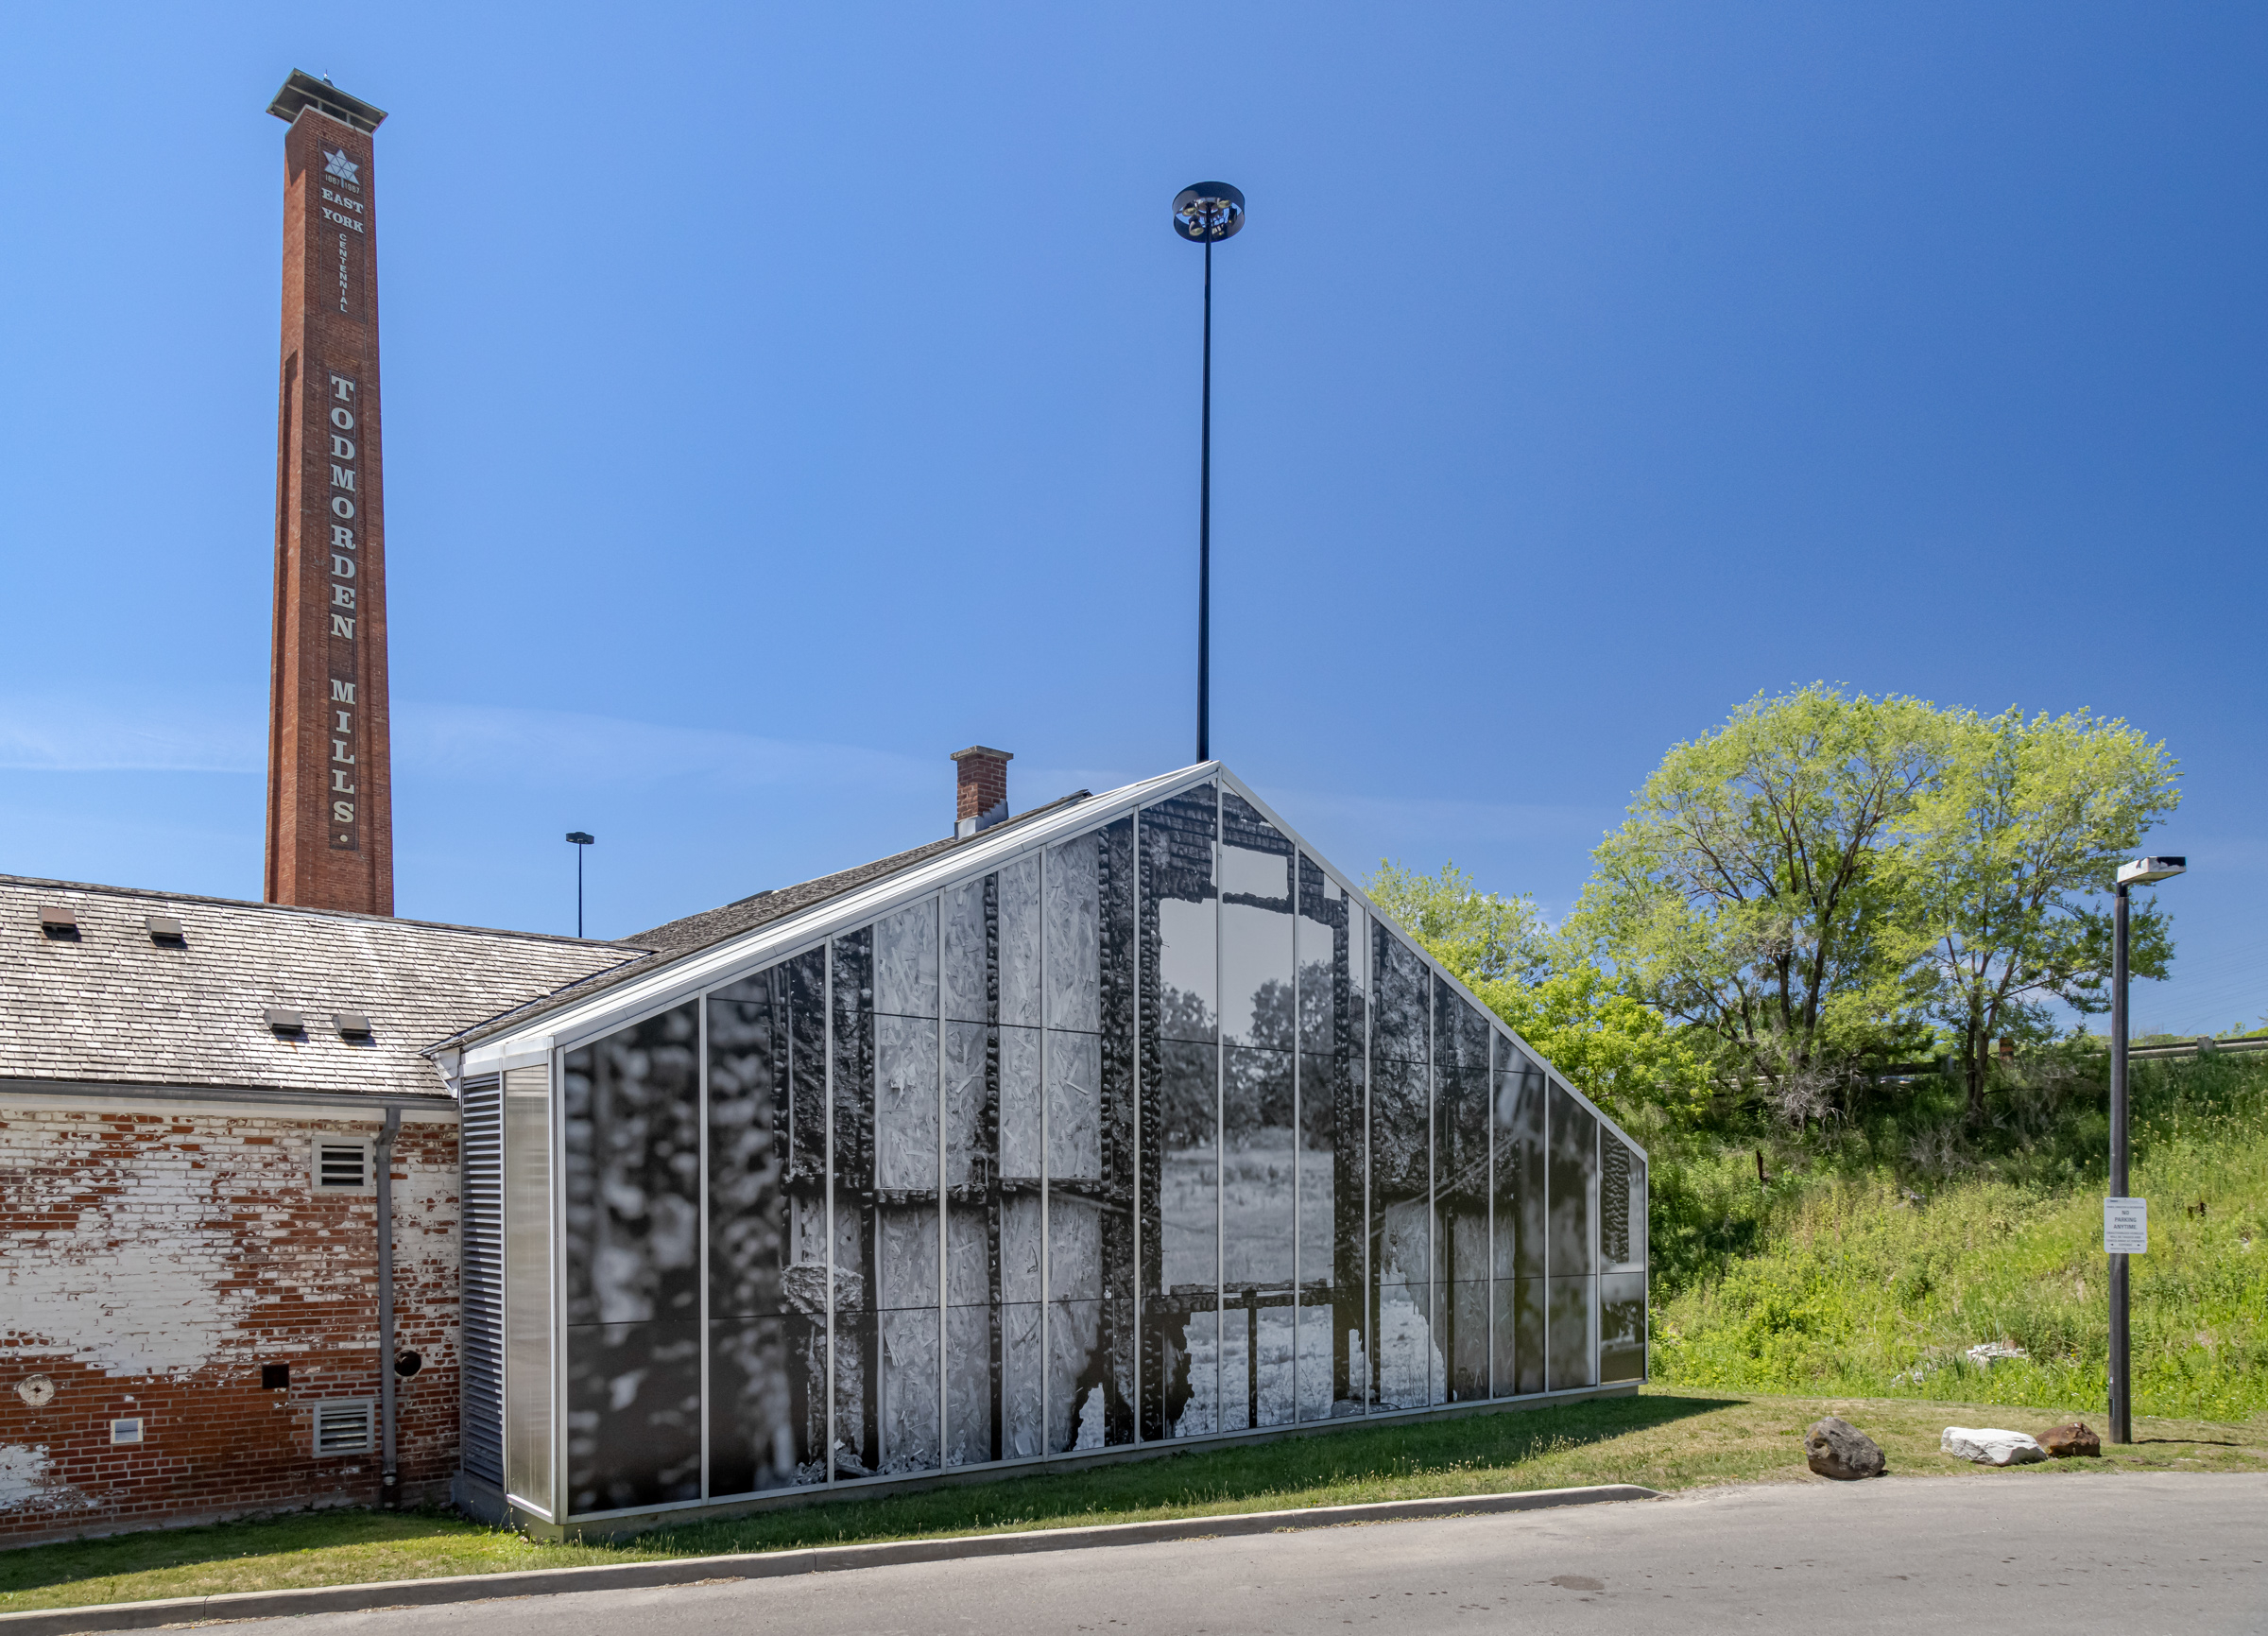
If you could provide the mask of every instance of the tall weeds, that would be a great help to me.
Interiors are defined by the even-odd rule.
[[[2107,1116],[2100,1063],[2070,1052],[2028,1063],[1997,1084],[1983,1129],[1967,1125],[1953,1086],[1834,1130],[1721,1132],[1711,1140],[1654,1131],[1655,1374],[1691,1386],[1917,1396],[2052,1406],[2100,1403],[2105,1391],[2107,1328],[2100,1202],[2106,1180]],[[2132,1262],[2137,1407],[2142,1411],[2241,1418],[2268,1408],[2268,1060],[2210,1056],[2136,1066],[2132,1086],[2135,1189],[2152,1200],[2152,1252]],[[1992,1342],[2022,1351],[2024,1357],[1974,1363],[1968,1349]]]

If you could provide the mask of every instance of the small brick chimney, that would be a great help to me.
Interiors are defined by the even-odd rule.
[[[1006,764],[1014,758],[1010,752],[981,746],[972,746],[952,754],[958,769],[955,835],[972,835],[1007,818]]]

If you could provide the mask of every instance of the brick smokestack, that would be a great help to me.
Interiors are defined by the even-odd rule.
[[[958,767],[955,835],[963,836],[974,835],[1005,819],[1008,816],[1006,776],[1006,764],[1013,759],[1011,752],[973,745],[952,755]]]
[[[295,70],[268,110],[287,121],[273,665],[265,894],[268,902],[389,916],[393,909],[384,525],[372,144],[385,112],[316,77]]]

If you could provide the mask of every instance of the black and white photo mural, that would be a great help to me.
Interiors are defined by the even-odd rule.
[[[1647,1367],[1644,1155],[1218,768],[1202,768],[961,843],[893,887],[830,901],[680,990],[614,1022],[596,999],[554,1054],[560,1403],[557,1476],[511,1480],[521,1499],[555,1521],[680,1506],[1637,1382]]]

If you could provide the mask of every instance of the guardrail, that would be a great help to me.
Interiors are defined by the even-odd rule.
[[[2268,1050],[2268,1038],[2216,1040],[2209,1037],[2201,1037],[2188,1042],[2143,1046],[2129,1045],[2129,1060],[2137,1060],[2192,1057],[2210,1052],[2249,1053]]]
[[[2268,1037],[2233,1039],[2198,1038],[2187,1041],[2148,1045],[2132,1045],[2129,1049],[2129,1061],[2192,1058],[2206,1053],[2225,1052],[2238,1054],[2268,1052]],[[1956,1072],[1955,1061],[1949,1058],[1916,1063],[1895,1064],[1869,1071],[1864,1077],[1880,1082],[1916,1078]],[[2107,1047],[2102,1047],[2100,1054],[2107,1056]]]

